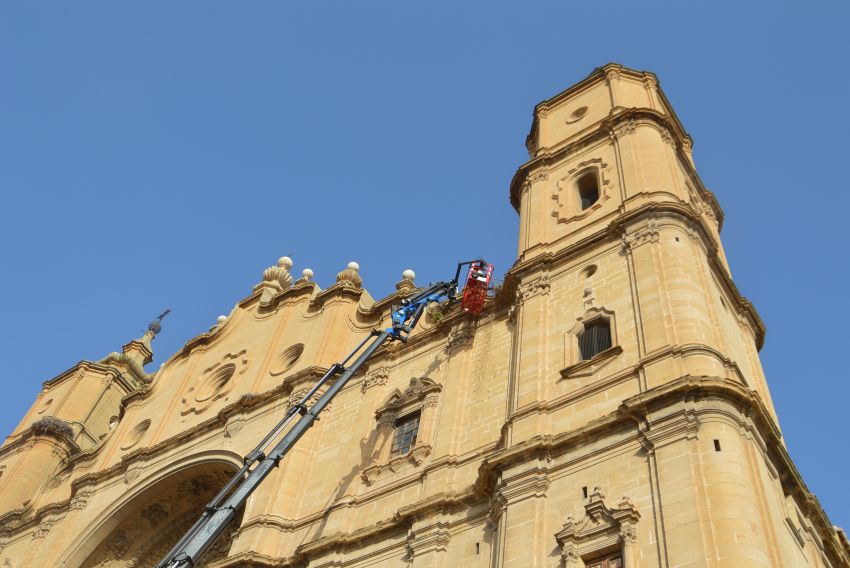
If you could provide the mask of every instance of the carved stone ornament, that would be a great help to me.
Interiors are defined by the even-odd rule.
[[[381,407],[376,412],[376,418],[379,419],[386,413],[398,414],[400,410],[409,405],[420,404],[431,394],[439,394],[443,389],[442,385],[427,377],[412,377],[408,386],[403,393],[397,389],[389,396]]]
[[[362,288],[362,279],[359,273],[359,263],[353,262],[349,262],[346,269],[338,273],[336,279],[337,283],[343,286],[358,289]]]
[[[381,367],[368,371],[361,384],[361,391],[363,392],[375,386],[382,386],[386,385],[389,377],[390,371],[390,367]]]
[[[605,70],[605,77],[609,82],[614,81],[619,79],[621,74],[620,69],[616,67],[612,67]]]
[[[556,218],[558,223],[566,223],[586,216],[598,209],[608,200],[616,189],[615,178],[608,163],[601,158],[591,158],[575,165],[556,183],[556,190],[551,196],[555,206],[551,215]],[[581,209],[576,183],[580,178],[589,172],[595,172],[598,177],[598,199],[591,205],[585,209]]]
[[[647,243],[655,243],[659,241],[660,235],[658,225],[656,219],[649,219],[647,224],[630,233],[623,235],[622,240],[623,246],[626,251],[630,251],[634,248]]]
[[[45,538],[49,533],[52,528],[59,520],[55,518],[49,518],[41,521],[35,530],[33,531],[32,538],[33,539]]]
[[[551,281],[547,273],[527,283],[520,285],[519,290],[520,300],[524,302],[539,295],[548,295],[551,287]]]
[[[235,353],[228,353],[222,359],[203,371],[202,375],[195,384],[188,390],[187,394],[182,400],[181,414],[196,413],[201,413],[211,406],[215,401],[222,398],[227,399],[237,380],[247,369],[249,362],[245,349]]]
[[[242,429],[247,421],[244,417],[240,416],[234,416],[229,419],[226,424],[224,428],[224,437],[230,439],[237,435]]]
[[[169,515],[162,503],[156,502],[142,512],[141,515],[149,524],[153,528],[159,526]]]
[[[620,138],[634,133],[636,129],[637,124],[635,120],[630,118],[618,126],[614,130],[613,134],[616,138]]]
[[[615,546],[621,546],[624,554],[624,567],[635,568],[634,548],[637,538],[636,525],[640,518],[640,514],[628,498],[624,497],[612,508],[606,507],[604,494],[597,486],[591,493],[585,505],[585,516],[577,522],[572,516],[568,516],[561,530],[554,535],[561,552],[562,559],[566,568],[577,568],[582,566],[581,557]]]
[[[87,491],[81,491],[71,499],[69,506],[70,510],[81,510],[86,507],[91,496],[91,491],[89,490]]]
[[[661,138],[664,143],[670,146],[675,149],[676,143],[674,138],[668,129],[665,128],[661,130]]]
[[[445,348],[444,348],[447,353],[451,353],[464,348],[472,344],[474,337],[474,327],[467,325],[465,326],[457,326],[450,331],[447,337]]]
[[[132,544],[132,540],[126,531],[119,529],[111,537],[107,545],[110,550],[119,558],[123,557],[127,552]]]
[[[262,293],[260,303],[264,304],[268,303],[274,295],[291,287],[293,278],[289,271],[293,265],[293,261],[288,257],[281,257],[278,261],[276,265],[268,268],[263,272],[263,280],[253,288],[254,292],[261,291]]]
[[[135,464],[130,465],[125,473],[124,478],[125,484],[130,485],[134,483],[138,478],[142,472],[145,467],[138,463],[133,463]]]
[[[401,455],[393,458],[387,462],[374,465],[365,469],[361,473],[361,479],[365,485],[370,486],[380,480],[391,476],[406,469],[420,466],[431,453],[433,449],[431,445],[417,443],[407,454]]]
[[[497,528],[498,522],[507,507],[507,500],[501,492],[496,492],[490,500],[488,513],[486,523],[486,528],[491,531],[493,531]]]

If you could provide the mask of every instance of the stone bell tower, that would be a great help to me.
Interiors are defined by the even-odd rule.
[[[775,420],[774,412],[757,353],[764,339],[764,327],[756,311],[734,286],[719,237],[723,214],[713,194],[705,188],[695,170],[691,154],[692,142],[651,73],[637,72],[611,64],[594,72],[588,79],[537,106],[527,144],[531,159],[520,168],[511,183],[511,200],[520,215],[519,262],[526,281],[531,273],[539,274],[539,286],[550,285],[553,267],[557,267],[559,296],[579,291],[581,302],[554,302],[546,317],[577,324],[567,334],[562,356],[554,354],[542,367],[552,368],[561,356],[566,378],[587,369],[577,341],[587,321],[600,317],[610,324],[611,356],[622,347],[631,363],[642,361],[638,382],[643,390],[662,385],[672,374],[709,375],[735,380],[757,393]]]
[[[527,145],[530,159],[519,168],[510,185],[510,199],[520,218],[518,258],[507,281],[518,289],[513,377],[516,387],[509,401],[508,445],[523,445],[544,435],[576,432],[573,487],[565,489],[588,499],[583,520],[570,517],[557,537],[566,566],[716,566],[754,566],[845,565],[847,551],[829,526],[834,554],[829,561],[819,545],[805,549],[802,535],[824,515],[809,497],[786,453],[758,354],[766,329],[751,303],[735,288],[719,236],[724,216],[713,194],[705,188],[694,167],[691,141],[653,75],[610,64],[595,70],[586,79],[536,106]],[[630,457],[600,459],[591,466],[586,455],[616,433],[614,416],[631,420],[641,447]],[[504,564],[520,566],[525,542],[545,541],[547,531],[530,523],[510,529],[511,509],[508,505]],[[594,560],[607,541],[589,535],[599,522],[619,527],[621,547],[607,559]],[[543,517],[542,507],[557,508],[551,487],[545,500],[531,499],[517,505],[514,517]],[[632,498],[624,509],[587,489],[595,486],[626,492]],[[633,502],[641,521],[617,526],[614,517],[630,518]]]

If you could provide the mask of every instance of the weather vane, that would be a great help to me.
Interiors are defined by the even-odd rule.
[[[147,328],[153,335],[157,335],[161,330],[161,323],[162,319],[170,313],[172,309],[167,309],[162,313],[153,321],[149,324]]]

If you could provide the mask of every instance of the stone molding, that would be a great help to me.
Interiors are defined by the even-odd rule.
[[[651,422],[651,413],[667,406],[680,404],[684,400],[713,400],[738,406],[748,412],[755,426],[761,429],[783,472],[783,484],[794,485],[793,491],[809,495],[790,459],[779,441],[778,432],[764,406],[755,394],[728,380],[705,377],[683,377],[675,381],[624,401],[618,410],[580,429],[556,435],[542,435],[505,449],[495,451],[482,462],[477,480],[468,489],[453,493],[442,493],[398,510],[396,514],[369,527],[349,533],[339,532],[301,545],[293,556],[279,561],[279,566],[294,566],[318,555],[352,546],[359,546],[366,539],[374,538],[409,527],[413,520],[430,514],[435,516],[447,508],[456,507],[464,508],[490,502],[484,513],[491,528],[498,521],[508,502],[496,485],[502,471],[544,458],[550,459],[559,454],[569,452],[583,441],[604,439],[614,429],[629,428],[627,436],[617,436],[615,444],[635,439],[634,431],[630,429],[630,424]],[[831,526],[813,495],[805,504],[807,516],[816,520],[820,535],[830,534]],[[850,556],[835,543],[827,539],[827,554],[837,563],[850,561]],[[543,483],[524,483],[525,491],[514,489],[513,500],[545,489],[545,479]],[[614,509],[623,509],[624,518],[636,518],[637,511],[631,512],[634,506],[620,502]],[[635,533],[626,525],[617,534],[618,539],[630,541]]]
[[[400,509],[391,517],[372,526],[350,533],[338,533],[301,545],[293,557],[277,561],[279,566],[287,566],[314,554],[352,544],[407,526],[412,520],[448,508],[478,506],[490,502],[489,517],[497,519],[505,505],[496,484],[502,472],[541,457],[548,459],[570,452],[588,440],[611,441],[612,432],[624,431],[615,437],[615,444],[635,440],[634,426],[652,433],[647,439],[651,445],[660,441],[652,430],[653,414],[665,409],[683,408],[683,401],[688,400],[690,409],[694,401],[703,400],[738,408],[747,421],[740,426],[756,429],[763,440],[763,450],[779,471],[779,479],[787,493],[794,495],[804,514],[811,519],[819,536],[823,539],[826,554],[834,564],[850,563],[850,554],[829,536],[833,530],[817,499],[809,493],[782,443],[781,436],[765,406],[757,395],[736,382],[719,378],[686,376],[623,401],[618,410],[578,429],[554,435],[540,435],[507,448],[492,451],[482,461],[476,481],[466,489],[455,493],[441,493]],[[39,522],[51,515],[57,516],[71,508],[70,499],[41,508],[26,516],[21,509],[0,516],[0,538],[34,529]],[[72,485],[75,494],[84,486],[92,483],[92,473],[88,481],[79,478]],[[726,413],[729,420],[734,419],[734,414]],[[103,472],[95,476],[103,480]],[[533,489],[535,484],[526,485]]]
[[[622,236],[629,233],[628,229],[629,225],[648,217],[658,220],[665,218],[679,220],[692,228],[706,247],[708,263],[714,275],[732,298],[731,306],[744,318],[752,329],[758,350],[763,346],[766,327],[751,302],[741,294],[720,257],[719,248],[703,216],[687,204],[681,201],[677,202],[645,203],[620,216],[603,228],[571,245],[563,247],[556,252],[547,252],[528,258],[521,256],[505,275],[506,283],[510,279],[521,280],[529,275],[542,271],[550,271],[553,267],[578,257],[585,251],[592,249],[605,242],[622,241]]]
[[[718,221],[718,226],[722,228],[723,212],[712,193],[706,189],[699,177],[686,151],[690,147],[688,136],[674,117],[648,108],[630,108],[615,113],[601,120],[596,128],[584,135],[563,144],[554,150],[547,149],[519,167],[510,184],[510,201],[515,210],[519,210],[520,197],[527,185],[527,180],[540,168],[550,168],[570,154],[595,142],[615,136],[632,132],[639,125],[648,125],[657,129],[662,135],[666,131],[671,138],[674,148],[687,175],[698,189],[698,193],[713,211]]]

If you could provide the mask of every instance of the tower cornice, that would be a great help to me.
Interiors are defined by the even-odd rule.
[[[522,255],[505,274],[505,281],[517,281],[542,269],[557,265],[577,257],[598,246],[605,241],[619,240],[626,235],[628,226],[644,218],[670,216],[677,217],[697,229],[700,234],[701,241],[705,244],[709,263],[715,273],[735,299],[738,308],[750,324],[754,333],[756,345],[759,350],[763,347],[766,333],[766,326],[751,301],[741,294],[720,258],[718,245],[714,241],[703,217],[685,203],[667,202],[654,202],[644,204],[632,210],[619,215],[603,228],[577,241],[565,246],[560,246],[557,250],[538,254],[526,259]]]
[[[599,140],[617,136],[617,128],[630,122],[634,124],[644,122],[651,124],[671,135],[677,155],[703,198],[707,201],[718,221],[718,230],[722,229],[724,214],[714,195],[704,185],[684,149],[691,141],[681,124],[672,114],[668,115],[648,108],[631,108],[616,111],[610,115],[585,129],[585,134],[578,136],[535,157],[520,166],[512,178],[509,191],[510,201],[515,210],[519,210],[520,197],[523,187],[532,173],[539,169],[554,166],[571,154]]]

